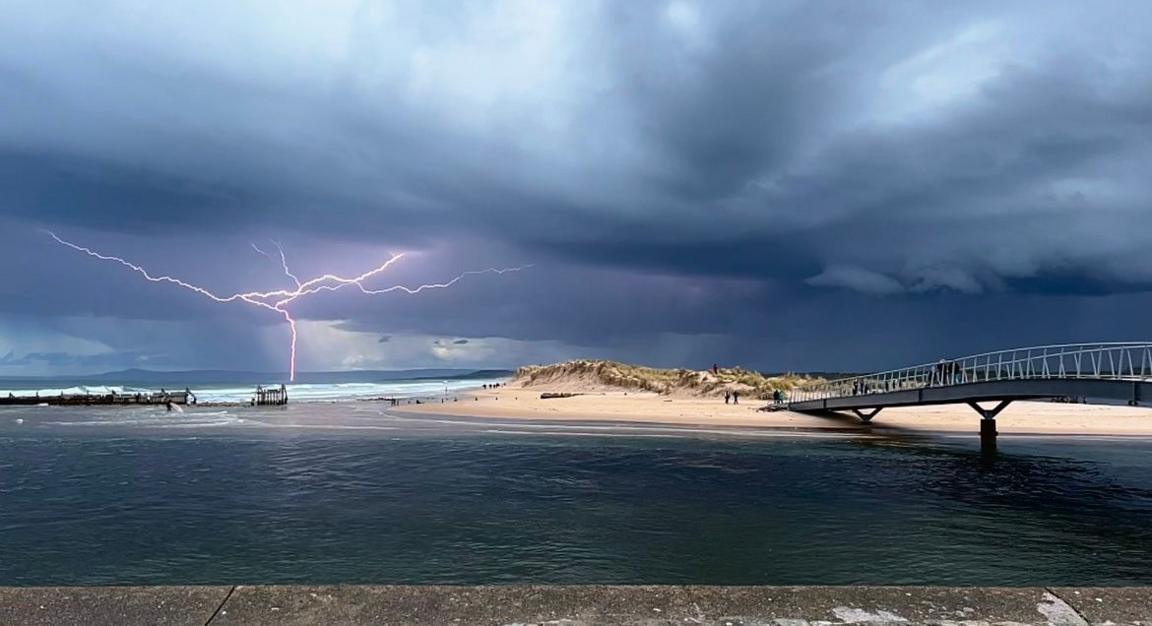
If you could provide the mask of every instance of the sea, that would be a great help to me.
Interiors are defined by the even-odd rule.
[[[529,583],[1088,585],[1149,585],[1152,573],[1152,439],[1002,435],[996,458],[981,455],[975,435],[857,434],[745,428],[695,428],[586,421],[558,423],[423,415],[350,395],[389,396],[400,389],[355,389],[333,403],[330,390],[289,390],[322,401],[292,402],[286,407],[188,407],[170,414],[161,407],[0,407],[0,585],[340,583],[472,584]],[[443,381],[393,381],[433,402],[468,403],[468,390],[487,382],[462,380],[445,394]],[[221,387],[206,397],[231,399],[240,393]]]

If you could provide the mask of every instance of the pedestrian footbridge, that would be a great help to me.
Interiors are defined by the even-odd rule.
[[[990,352],[899,369],[827,381],[795,390],[787,405],[789,410],[808,413],[851,411],[866,423],[884,408],[891,407],[967,403],[982,417],[981,432],[986,439],[995,438],[995,417],[1014,400],[1060,398],[1078,402],[1123,401],[1133,406],[1152,399],[1152,342],[1117,342],[1109,343],[1051,345]]]

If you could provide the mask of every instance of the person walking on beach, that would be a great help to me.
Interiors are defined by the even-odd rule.
[[[724,401],[726,405],[729,404],[731,396],[730,392],[727,390],[725,390],[724,395]]]
[[[733,391],[732,394],[732,404],[738,404],[739,392],[737,391]]]

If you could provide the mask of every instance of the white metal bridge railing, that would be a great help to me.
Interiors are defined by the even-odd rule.
[[[899,391],[993,381],[1059,379],[1152,380],[1152,342],[1115,342],[1108,343],[1048,345],[984,353],[893,370],[862,375],[812,384],[793,390],[790,401],[794,402]]]

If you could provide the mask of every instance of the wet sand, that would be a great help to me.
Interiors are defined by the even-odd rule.
[[[762,401],[743,399],[739,405],[725,405],[722,399],[684,396],[665,396],[648,392],[594,391],[567,398],[540,399],[540,394],[551,389],[507,387],[501,389],[459,393],[454,396],[458,400],[403,406],[405,412],[475,417],[565,421],[599,421],[653,423],[683,426],[748,426],[774,428],[833,429],[858,428],[864,430],[870,428],[851,415],[823,417],[784,411],[768,412],[756,410],[766,404]],[[1041,401],[1018,401],[1009,406],[997,419],[998,432],[1016,434],[1152,436],[1152,407],[1070,404]],[[873,419],[873,427],[918,431],[977,432],[979,416],[967,405],[951,405],[884,409]]]

